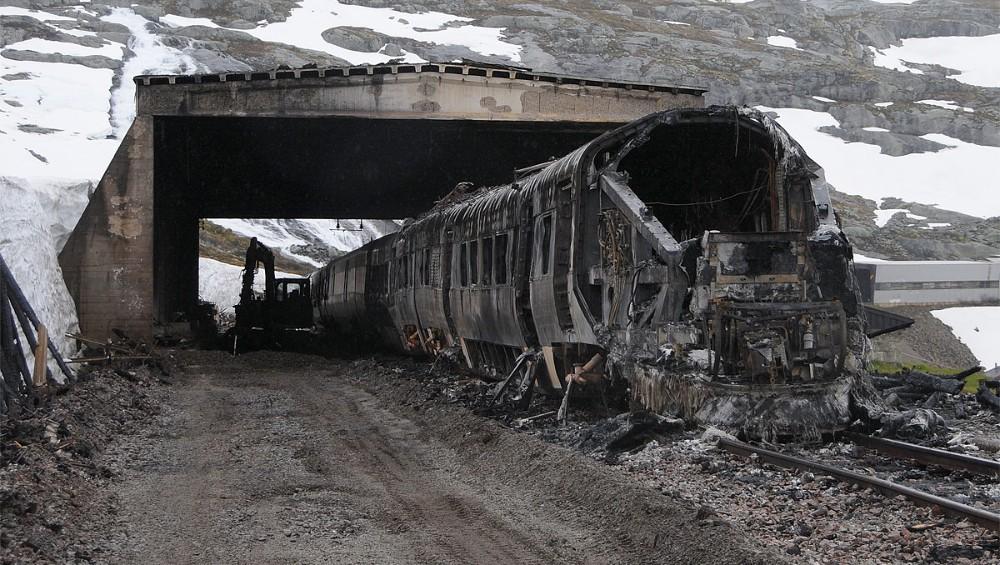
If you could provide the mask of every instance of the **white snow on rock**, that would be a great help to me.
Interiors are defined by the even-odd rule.
[[[874,57],[873,64],[876,66],[904,72],[908,72],[920,75],[924,74],[923,71],[909,67],[899,56],[891,55],[884,50],[880,50],[870,46],[867,48],[872,52]]]
[[[768,45],[789,48],[797,50],[803,50],[798,47],[795,39],[785,36],[768,36],[767,41]]]
[[[929,222],[926,226],[922,226],[921,229],[930,230],[938,228],[950,227],[952,224],[948,222]]]
[[[888,107],[893,105],[895,103],[891,102],[877,102],[879,103],[874,103],[874,106],[879,107]]]
[[[278,42],[327,53],[355,64],[385,62],[393,58],[384,54],[353,51],[329,43],[322,38],[322,32],[333,27],[345,26],[362,27],[387,35],[438,44],[462,45],[479,54],[506,57],[514,61],[520,61],[521,46],[502,41],[503,28],[491,28],[467,24],[473,19],[438,12],[406,13],[387,8],[376,8],[345,4],[332,0],[301,0],[284,22],[276,22],[243,31],[265,41]],[[408,62],[424,61],[414,54],[405,52],[404,60]]]
[[[875,65],[895,68],[893,64],[899,65],[901,61],[939,65],[959,71],[949,77],[967,84],[988,87],[1000,87],[1000,67],[997,56],[1000,51],[1000,34],[975,37],[957,36],[903,39],[900,46],[892,46],[882,52],[883,58],[879,59],[878,52],[872,48],[876,53]]]
[[[982,365],[988,369],[1000,365],[1000,306],[983,306],[979,307],[958,307],[932,311],[931,314],[950,327],[954,335],[966,345],[979,360]]]
[[[0,16],[24,16],[31,17],[40,21],[75,21],[75,18],[73,18],[42,11],[11,6],[0,6]]]
[[[875,132],[889,132],[890,130],[884,128],[878,127],[866,127],[862,128],[864,131]]]
[[[89,56],[96,55],[118,60],[122,58],[122,44],[108,43],[99,47],[90,47],[73,43],[63,42],[37,38],[31,38],[26,40],[6,45],[3,49],[26,50],[49,54],[60,54],[70,56]]]
[[[961,110],[965,112],[974,112],[973,108],[966,107],[957,105],[954,101],[936,100],[930,99],[916,101],[920,104],[930,105],[953,110]]]
[[[828,113],[801,109],[759,107],[760,111],[777,113],[777,120],[804,148],[811,158],[822,165],[827,181],[839,190],[878,201],[890,197],[901,197],[907,200],[937,205],[943,208],[979,217],[1000,216],[1000,192],[993,190],[997,183],[996,163],[1000,162],[1000,148],[972,144],[941,134],[926,134],[922,138],[945,144],[948,148],[935,152],[915,153],[897,157],[883,154],[877,145],[846,141],[817,130],[824,126],[839,127],[839,122]]]
[[[123,137],[127,131],[135,117],[135,102],[136,88],[133,77],[144,74],[165,74],[192,73],[198,71],[199,67],[193,58],[172,47],[165,46],[157,36],[148,30],[150,21],[127,8],[116,8],[102,20],[127,26],[132,34],[127,45],[135,54],[124,62],[123,75],[120,86],[113,91],[111,99],[112,108],[111,123],[117,137]]]
[[[231,315],[235,314],[234,306],[239,303],[239,299],[242,283],[242,267],[218,261],[213,259],[201,257],[199,261],[199,298],[204,301],[214,303],[219,313]],[[254,289],[262,292],[264,288],[264,277],[262,271],[254,279]],[[298,275],[275,271],[276,278],[299,277]]]
[[[169,14],[158,17],[159,22],[177,28],[181,27],[198,26],[213,28],[217,28],[221,27],[208,18],[198,18],[186,17]]]
[[[835,103],[836,101],[832,99],[820,96],[812,96],[812,98],[818,101],[826,103]]]

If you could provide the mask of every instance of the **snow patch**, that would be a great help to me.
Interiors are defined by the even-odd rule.
[[[19,42],[7,45],[4,49],[27,50],[48,54],[60,54],[70,56],[89,56],[96,55],[118,60],[122,59],[122,45],[110,44],[99,47],[89,47],[73,43],[63,42],[37,38],[31,38]]]
[[[908,72],[920,75],[924,74],[923,71],[909,67],[899,56],[891,55],[885,51],[879,50],[874,47],[869,46],[868,48],[873,54],[874,59],[872,63],[876,66],[903,72]]]
[[[812,98],[818,101],[826,103],[835,103],[836,101],[832,99],[824,97],[818,96],[812,96]]]
[[[0,6],[0,16],[25,16],[33,18],[40,21],[76,21],[76,18],[67,17],[37,10],[33,10],[11,6]]]
[[[341,3],[335,0],[302,0],[297,7],[292,9],[286,21],[271,23],[249,30],[240,30],[265,41],[278,42],[327,53],[355,64],[368,63],[383,63],[394,58],[384,54],[353,51],[330,44],[322,38],[322,32],[333,27],[347,26],[362,27],[387,35],[438,44],[461,45],[483,55],[505,57],[518,63],[521,59],[521,46],[502,41],[504,28],[491,28],[467,24],[473,19],[439,12],[406,13],[387,8],[375,8]],[[423,62],[417,55],[404,52],[403,60],[409,62]]]
[[[221,27],[208,18],[198,18],[186,17],[169,14],[158,18],[161,23],[177,28],[193,26],[199,26],[213,28],[217,28]]]
[[[953,334],[969,348],[983,366],[990,368],[1000,365],[1000,350],[997,346],[1000,341],[1000,306],[986,306],[982,307],[958,307],[932,311],[931,314],[951,328]]]
[[[665,23],[675,25],[690,26],[691,24],[683,22],[667,20],[663,20],[664,22]]]
[[[949,77],[967,84],[988,87],[1000,87],[1000,64],[997,64],[997,53],[1000,53],[1000,34],[972,37],[953,36],[903,39],[900,46],[892,46],[885,50],[883,62],[906,61],[940,65],[959,72]],[[879,59],[876,55],[876,66],[887,66],[879,63]]]
[[[878,201],[890,197],[898,197],[908,201],[935,203],[943,208],[979,217],[1000,216],[1000,194],[990,190],[996,183],[996,163],[1000,161],[1000,147],[979,146],[941,134],[926,134],[922,138],[946,144],[948,148],[935,152],[915,153],[897,157],[882,154],[879,146],[865,143],[852,143],[819,131],[822,126],[839,127],[839,122],[828,113],[802,109],[756,107],[760,111],[776,113],[778,121],[815,161],[823,166],[827,180],[839,190]]]
[[[864,131],[875,132],[889,132],[890,130],[884,128],[878,127],[866,127],[862,128]]]
[[[768,45],[789,48],[797,50],[803,50],[797,47],[797,43],[795,39],[785,36],[768,36],[767,41]]]
[[[916,103],[940,107],[942,108],[954,110],[961,110],[965,112],[974,112],[973,108],[966,107],[957,105],[954,101],[949,101],[929,99],[925,100],[920,100]]]
[[[950,227],[952,224],[948,222],[928,222],[926,226],[922,226],[921,229],[932,230],[938,228]]]
[[[877,107],[882,107],[882,108],[891,106],[895,103],[893,102],[878,102],[880,103],[875,103],[873,104]]]

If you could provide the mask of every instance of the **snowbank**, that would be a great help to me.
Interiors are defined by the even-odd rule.
[[[932,315],[951,327],[953,334],[966,345],[979,360],[982,365],[988,369],[1000,365],[1000,306],[986,306],[982,307],[958,307],[932,311]]]
[[[38,178],[30,182],[19,178],[0,176],[0,251],[39,319],[48,329],[49,336],[65,357],[73,353],[73,345],[65,337],[66,332],[76,332],[79,328],[75,306],[68,293],[57,258],[58,253],[69,234],[68,219],[79,217],[94,187],[89,183],[75,183],[53,179],[44,182]],[[54,368],[53,375],[60,375],[58,368]]]

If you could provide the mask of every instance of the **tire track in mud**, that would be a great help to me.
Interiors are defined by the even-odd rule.
[[[558,560],[563,563],[576,563],[580,561],[556,555],[528,536],[524,535],[496,516],[480,502],[454,490],[454,485],[444,485],[419,455],[420,450],[416,432],[386,428],[389,421],[384,414],[375,414],[370,402],[364,407],[364,394],[356,390],[346,390],[342,384],[336,394],[329,395],[339,405],[333,410],[317,410],[327,421],[340,422],[346,416],[349,421],[384,424],[353,430],[358,433],[341,439],[351,451],[362,456],[362,470],[380,483],[391,500],[400,505],[381,518],[394,527],[404,526],[409,534],[417,536],[417,557],[420,562],[453,563],[548,563]],[[302,398],[315,403],[314,391],[302,391]]]

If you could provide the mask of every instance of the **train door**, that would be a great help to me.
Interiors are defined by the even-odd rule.
[[[554,287],[555,212],[548,209],[535,217],[533,223],[533,236],[531,244],[532,258],[530,268],[530,299],[533,318],[539,341],[543,346],[562,341],[562,334],[556,310],[556,295]]]

